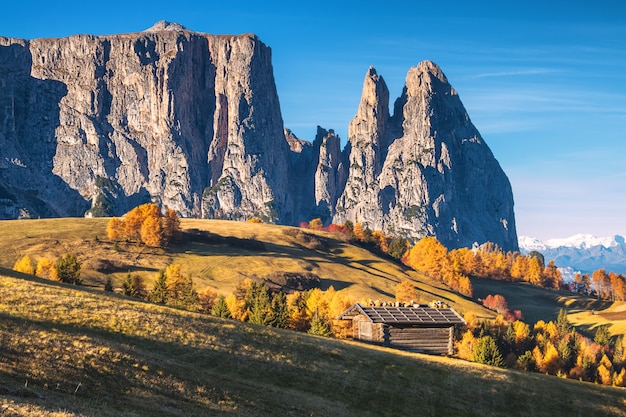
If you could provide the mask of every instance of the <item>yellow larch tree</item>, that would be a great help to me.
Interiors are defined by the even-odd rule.
[[[33,275],[35,274],[35,270],[31,259],[29,255],[24,255],[24,256],[16,261],[13,267],[13,270],[19,272],[26,274]]]
[[[35,273],[38,277],[44,278],[52,280],[58,281],[58,276],[56,268],[54,262],[47,258],[43,257],[38,261]]]
[[[534,285],[538,285],[538,286],[542,284],[542,273],[541,266],[539,260],[535,257],[531,257],[528,262],[528,268],[527,277],[529,282]]]
[[[165,231],[163,225],[161,218],[153,215],[149,215],[143,222],[141,228],[141,239],[146,245],[155,247],[159,247],[164,245],[166,241]]]
[[[419,301],[419,297],[417,293],[416,289],[413,283],[409,280],[405,280],[401,282],[396,286],[395,297],[396,301],[403,303],[414,301],[416,302]]]
[[[359,241],[365,241],[365,235],[364,230],[361,223],[358,221],[354,224],[352,233],[353,233],[355,239]]]

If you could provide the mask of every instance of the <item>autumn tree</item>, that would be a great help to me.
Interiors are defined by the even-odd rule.
[[[121,219],[117,218],[112,218],[107,225],[107,236],[112,240],[126,239],[133,241],[139,241],[149,246],[164,246],[177,239],[180,232],[180,221],[174,210],[168,209],[165,217],[155,203],[149,203],[138,206],[127,213]]]
[[[527,277],[529,282],[534,285],[541,286],[542,282],[542,267],[538,257],[530,257],[528,264],[528,273]]]
[[[26,274],[33,275],[35,274],[35,270],[31,259],[28,255],[24,255],[23,257],[16,261],[13,267],[13,270],[19,272]]]
[[[54,263],[48,258],[44,257],[38,261],[35,273],[36,276],[57,281],[59,280],[58,274]]]
[[[166,240],[164,224],[160,216],[149,216],[142,222],[140,234],[141,240],[144,243],[149,246],[155,247],[159,247],[164,245]]]
[[[107,237],[111,240],[116,241],[122,238],[124,234],[124,224],[122,220],[118,218],[111,218],[107,224],[107,228],[106,229],[107,233]]]
[[[199,295],[198,298],[200,306],[199,310],[205,313],[211,313],[213,307],[215,303],[218,296],[217,293],[210,288],[207,288],[204,292]]]
[[[609,281],[609,277],[604,268],[600,268],[602,269],[597,270],[592,273],[591,280],[595,289],[597,294],[597,298],[603,298],[607,290],[605,284]]]
[[[352,228],[352,233],[354,237],[357,241],[364,242],[365,240],[365,235],[364,230],[361,223],[357,221],[354,225],[353,230]]]
[[[544,270],[543,274],[543,278],[542,285],[547,288],[561,289],[563,282],[560,271],[558,269],[554,261],[555,260],[551,260]]]
[[[323,228],[323,224],[321,218],[315,218],[310,221],[308,227],[313,230],[322,230]]]
[[[414,284],[408,280],[404,280],[396,286],[395,297],[397,302],[406,303],[413,301],[418,301],[419,297],[415,288]]]

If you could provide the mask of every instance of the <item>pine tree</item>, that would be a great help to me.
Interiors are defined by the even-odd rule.
[[[218,296],[218,297],[211,310],[211,315],[224,318],[231,318],[231,314],[226,302],[226,298],[222,295]]]
[[[504,360],[495,340],[492,336],[487,335],[480,338],[476,344],[472,359],[475,362],[486,364],[499,367],[503,367],[505,364]]]
[[[557,327],[561,336],[563,336],[567,334],[572,330],[572,326],[568,319],[567,315],[567,311],[564,309],[560,309],[558,314],[557,321]]]
[[[110,276],[107,276],[107,278],[104,287],[104,291],[109,292],[113,292],[113,287],[112,280]]]
[[[151,302],[162,304],[166,304],[168,299],[168,292],[166,278],[164,270],[160,270],[156,279],[153,287],[148,297]]]
[[[409,244],[408,240],[400,237],[397,237],[392,239],[389,245],[388,254],[392,257],[399,260],[403,257],[406,252],[408,248]]]
[[[187,276],[184,280],[181,288],[179,301],[179,305],[183,308],[193,311],[197,311],[199,308],[199,301],[197,292],[194,287],[193,281],[191,276]]]
[[[600,346],[612,348],[614,347],[614,343],[611,336],[609,329],[609,325],[603,325],[598,327],[594,336],[594,342],[600,345]]]
[[[248,320],[250,323],[266,325],[270,310],[270,298],[268,290],[265,283],[258,284],[253,281],[247,292],[245,302],[246,308],[249,312]]]
[[[131,276],[130,272],[128,272],[127,276],[122,285],[123,294],[131,297],[144,299],[147,295],[144,282],[142,277],[138,275]]]
[[[311,320],[311,326],[307,333],[321,336],[328,337],[332,336],[332,332],[329,324],[326,319],[316,312]]]
[[[81,263],[77,259],[76,254],[67,254],[56,261],[55,267],[57,272],[58,278],[61,282],[69,283],[77,285],[80,285],[82,281],[80,275]]]
[[[282,328],[287,328],[289,324],[289,320],[290,314],[289,309],[287,303],[286,295],[281,291],[273,296],[270,307],[270,312],[267,318],[267,324],[273,327]]]

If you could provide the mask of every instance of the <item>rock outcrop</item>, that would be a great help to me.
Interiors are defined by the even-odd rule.
[[[507,177],[472,123],[455,90],[451,87],[441,69],[430,61],[424,61],[409,71],[402,96],[395,102],[393,117],[388,114],[388,92],[383,80],[371,67],[365,78],[362,100],[357,114],[349,126],[350,168],[346,186],[337,206],[336,222],[347,220],[365,222],[370,228],[384,230],[395,235],[412,236],[434,235],[448,247],[470,246],[475,242],[493,241],[506,250],[517,249],[512,190]]]
[[[0,140],[12,146],[2,146],[4,201],[14,201],[35,215],[82,216],[90,206],[116,215],[142,202],[156,200],[186,216],[245,218],[254,215],[275,221],[293,221],[285,213],[293,214],[287,191],[289,148],[283,137],[283,125],[273,75],[270,49],[254,35],[216,36],[190,32],[179,25],[161,22],[142,33],[106,36],[77,35],[66,38],[28,41],[0,38],[0,83],[4,86],[1,96]],[[29,190],[32,198],[24,197],[23,189]]]
[[[389,114],[389,91],[373,67],[367,71],[359,112],[350,124],[348,143],[342,152],[341,143],[333,131],[320,128],[314,142],[303,141],[284,128],[273,75],[270,49],[254,35],[224,36],[195,33],[177,24],[161,22],[144,32],[103,36],[79,35],[57,39],[24,40],[0,37],[0,218],[52,216],[119,215],[142,202],[155,201],[186,216],[243,220],[254,216],[276,223],[293,224],[319,216],[326,222],[360,221],[371,228],[415,238],[434,233],[446,246],[455,247],[491,240],[506,249],[517,249],[512,194],[508,180],[467,115],[457,95],[437,66],[427,61],[410,70],[404,92],[396,102],[393,116]]]

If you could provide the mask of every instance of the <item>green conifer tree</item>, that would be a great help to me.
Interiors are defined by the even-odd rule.
[[[148,297],[151,302],[162,304],[166,304],[168,300],[168,292],[166,278],[164,270],[160,270],[156,279],[153,287]]]
[[[80,275],[81,264],[78,260],[75,254],[66,254],[66,255],[58,259],[55,265],[58,275],[58,279],[62,282],[80,285],[82,282]]]
[[[332,332],[329,324],[325,318],[320,315],[316,312],[311,320],[311,326],[307,333],[328,337],[332,336]]]
[[[211,310],[211,315],[224,318],[231,318],[231,314],[227,304],[224,296],[220,295],[215,302]]]
[[[503,367],[505,363],[495,340],[492,336],[487,335],[480,338],[477,343],[474,351],[472,360],[475,362],[486,364],[499,367]]]
[[[247,290],[245,302],[246,309],[250,312],[248,320],[250,323],[266,325],[270,310],[270,299],[269,292],[265,283],[258,284],[253,281]]]
[[[273,296],[270,307],[270,312],[267,319],[267,322],[270,326],[280,328],[287,328],[289,324],[289,320],[290,314],[289,309],[287,303],[286,295],[281,291]]]

